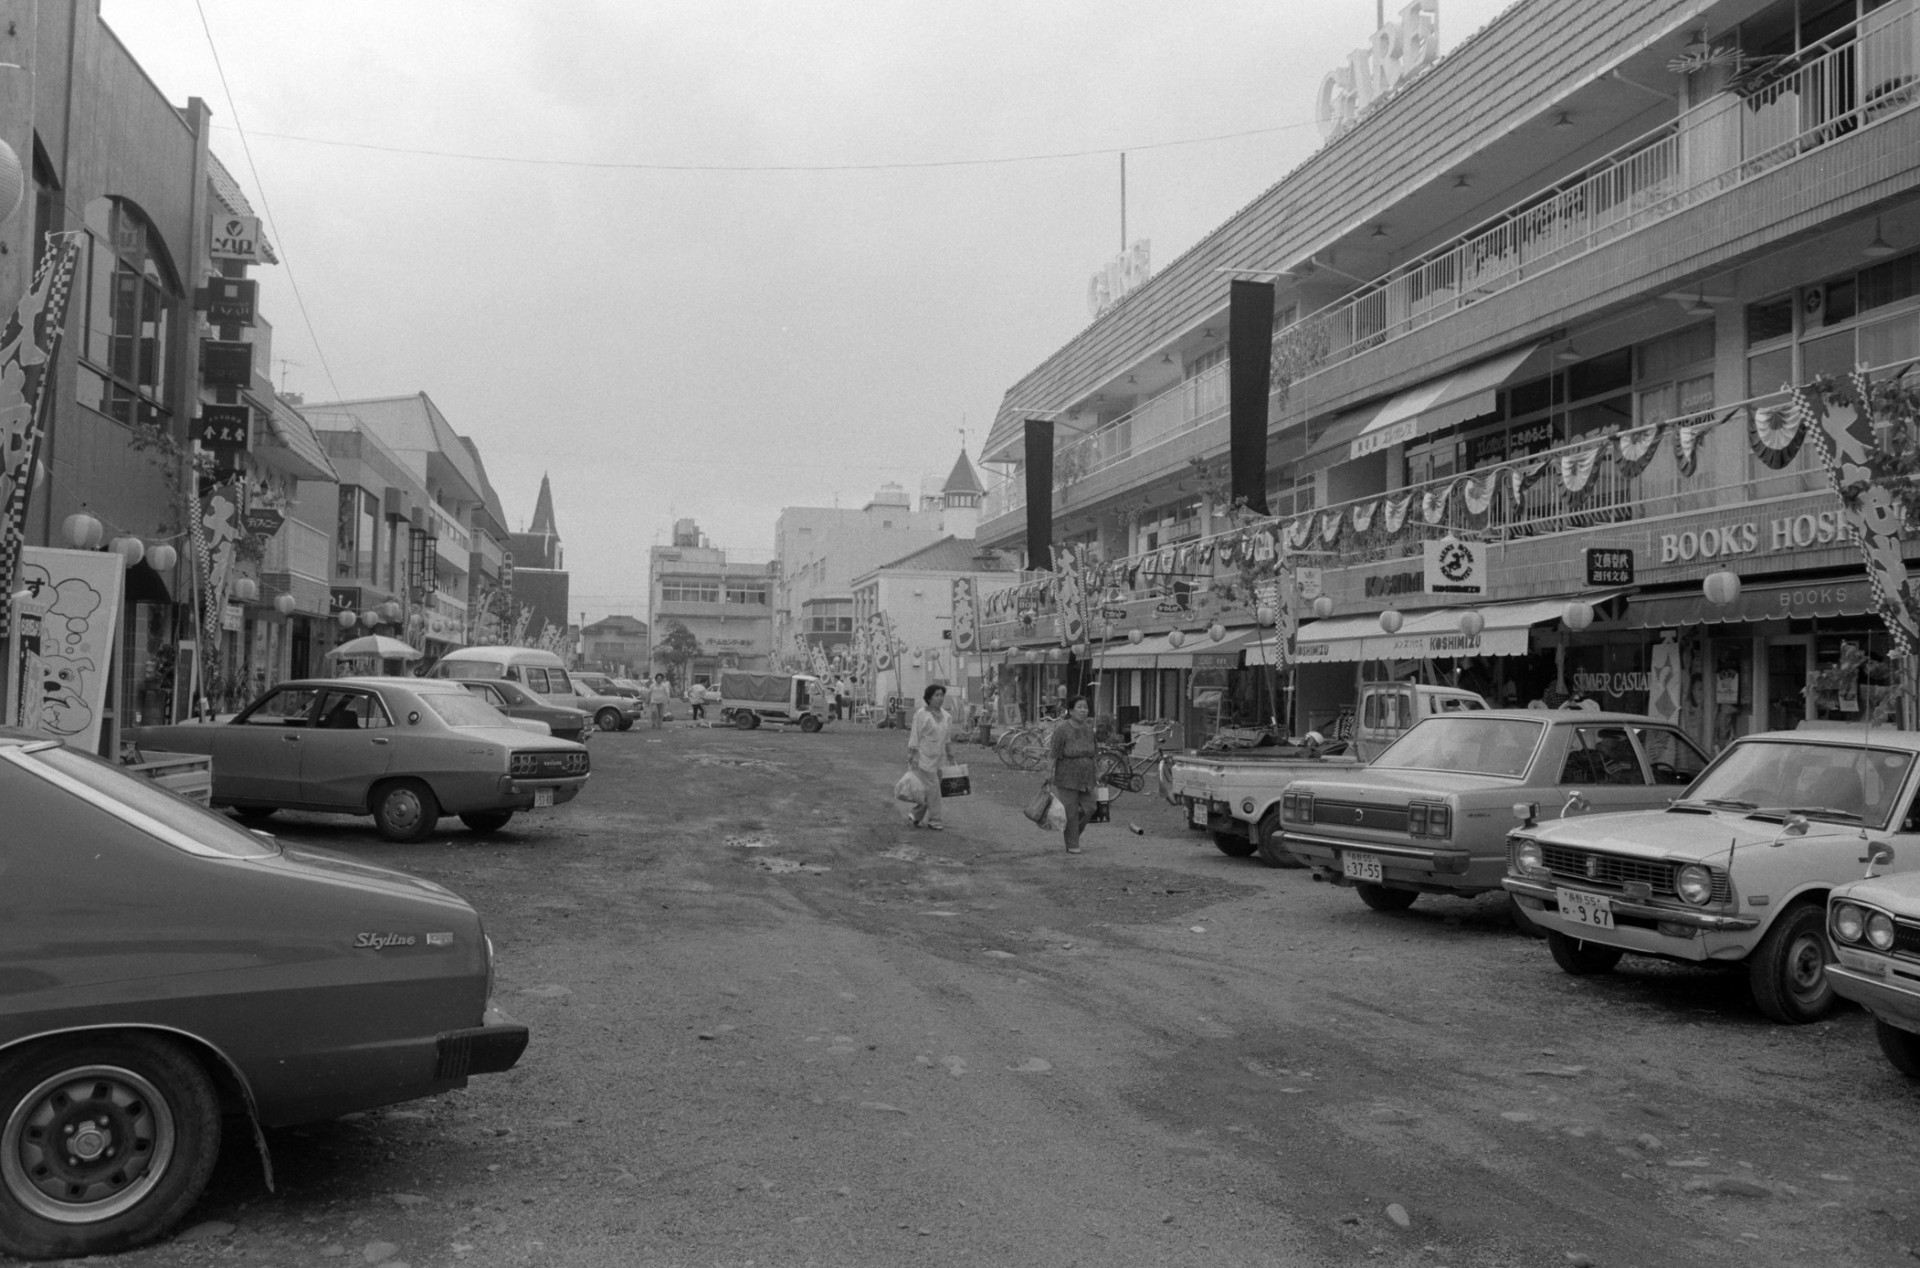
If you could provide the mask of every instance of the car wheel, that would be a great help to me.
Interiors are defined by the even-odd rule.
[[[1758,1008],[1771,1020],[1785,1024],[1804,1024],[1817,1020],[1831,1010],[1837,996],[1825,971],[1833,956],[1826,937],[1824,904],[1805,902],[1781,914],[1749,961],[1749,987]]]
[[[373,810],[376,825],[383,836],[393,842],[408,843],[420,841],[432,832],[440,815],[439,806],[432,792],[425,783],[411,778],[386,782],[376,789]]]
[[[1550,951],[1555,961],[1566,973],[1577,976],[1595,975],[1610,972],[1624,955],[1622,949],[1574,938],[1555,930],[1548,930],[1546,935]]]
[[[631,730],[634,723],[633,719],[623,715],[619,723],[618,729],[623,732]]]
[[[512,819],[513,811],[465,812],[459,816],[462,823],[473,832],[481,834],[490,834],[503,828]]]
[[[233,808],[235,814],[243,823],[254,824],[265,823],[275,815],[279,808],[271,806],[238,806]]]
[[[1252,856],[1258,847],[1258,843],[1237,834],[1215,830],[1212,834],[1213,842],[1222,853],[1230,857],[1241,858]]]
[[[1403,911],[1412,906],[1418,897],[1417,891],[1394,889],[1371,883],[1356,883],[1355,889],[1364,904],[1374,911],[1393,912]]]
[[[1300,858],[1282,847],[1280,840],[1281,834],[1275,813],[1270,811],[1261,821],[1258,827],[1258,855],[1268,867],[1287,869],[1298,869],[1306,866]]]
[[[736,728],[744,731],[752,729],[758,722],[758,718],[747,709],[735,710],[732,716],[733,723]]]
[[[1876,1038],[1883,1053],[1892,1065],[1900,1072],[1910,1078],[1920,1079],[1920,1035],[1895,1027],[1876,1019],[1875,1024]]]
[[[819,732],[823,725],[818,717],[809,714],[802,717],[799,724],[802,732],[810,734]]]
[[[134,1035],[72,1041],[26,1050],[0,1060],[0,1253],[31,1259],[77,1257],[114,1252],[154,1239],[178,1221],[200,1196],[213,1169],[220,1145],[220,1105],[206,1072],[178,1045],[160,1038]]]
[[[610,732],[620,728],[621,716],[618,711],[612,708],[603,708],[595,715],[595,722],[598,729],[604,732]]]

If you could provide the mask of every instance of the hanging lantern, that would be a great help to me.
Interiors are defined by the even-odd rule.
[[[297,605],[295,598],[290,594],[282,593],[274,599],[273,605],[277,612],[283,616],[288,616],[293,613]]]
[[[146,545],[139,537],[124,535],[113,538],[108,548],[123,557],[127,568],[132,568],[140,564],[146,556]]]
[[[1277,620],[1277,611],[1274,605],[1263,603],[1257,606],[1255,613],[1256,624],[1263,626],[1273,626]]]
[[[1704,595],[1707,601],[1718,607],[1728,607],[1738,600],[1741,592],[1741,579],[1737,574],[1729,570],[1723,570],[1708,575],[1704,579],[1702,585]]]
[[[1005,639],[997,637],[991,641],[990,646],[992,650],[997,651],[1005,650]]]
[[[1090,644],[1086,642],[1082,642],[1074,645],[1072,650],[1075,656],[1079,658],[1084,659],[1090,655],[1091,649]]]
[[[1482,613],[1474,609],[1466,609],[1459,614],[1458,627],[1462,636],[1468,639],[1477,639],[1485,628],[1485,619]]]
[[[1594,618],[1594,610],[1591,604],[1577,601],[1568,603],[1563,611],[1562,622],[1567,629],[1576,632],[1585,630],[1592,625]]]
[[[156,572],[164,574],[172,571],[177,563],[177,550],[169,544],[161,543],[153,546],[146,551],[146,562]]]
[[[1141,644],[1144,639],[1144,633],[1140,630],[1136,628],[1128,631],[1126,636],[1130,644],[1137,645]]]
[[[1184,631],[1177,629],[1169,631],[1167,638],[1169,646],[1175,649],[1181,648],[1186,640],[1186,635]]]
[[[1226,630],[1223,624],[1216,622],[1209,626],[1207,633],[1210,639],[1216,643],[1223,641],[1226,636]]]
[[[911,654],[910,659],[911,666],[914,668],[920,668],[923,661],[923,655],[921,649],[914,649]]]
[[[359,614],[359,622],[370,629],[379,624],[379,615],[377,611],[370,609]]]
[[[258,598],[259,589],[257,581],[251,577],[242,576],[233,580],[231,588],[233,598],[243,603],[251,603]]]
[[[1386,609],[1379,614],[1378,622],[1382,630],[1389,635],[1397,634],[1403,626],[1404,616],[1396,609]]]
[[[1314,599],[1312,609],[1315,616],[1320,619],[1326,619],[1334,613],[1334,603],[1330,596],[1322,595]]]
[[[100,545],[104,537],[104,527],[100,520],[84,511],[67,516],[63,524],[64,533],[72,548],[83,550],[93,550]]]
[[[353,628],[357,618],[355,613],[350,610],[342,610],[336,614],[336,621],[342,630],[347,630]]]
[[[402,614],[402,608],[398,602],[390,600],[379,607],[379,614],[383,620],[389,623],[395,623],[399,621]]]

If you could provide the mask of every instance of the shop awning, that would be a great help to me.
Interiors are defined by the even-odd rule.
[[[1359,458],[1493,411],[1497,407],[1496,393],[1533,353],[1538,345],[1531,343],[1406,390],[1369,409],[1357,410],[1335,421],[1314,447],[1315,456],[1342,449],[1333,461]]]
[[[1301,626],[1296,637],[1295,663],[1311,664],[1382,659],[1421,659],[1439,657],[1523,655],[1529,650],[1529,630],[1536,624],[1560,619],[1570,598],[1559,598],[1481,605],[1475,607],[1486,623],[1476,639],[1461,634],[1458,623],[1465,606],[1434,609],[1406,615],[1400,632],[1389,636],[1381,629],[1377,614],[1317,621]],[[1578,599],[1596,606],[1619,596],[1621,590],[1582,594]]]
[[[1637,628],[1680,628],[1712,623],[1861,616],[1874,612],[1871,587],[1864,575],[1839,580],[1788,582],[1743,587],[1738,600],[1724,608],[1709,603],[1698,589],[1680,594],[1637,596],[1629,603],[1627,625]]]
[[[1258,650],[1260,632],[1250,626],[1229,630],[1225,638],[1216,643],[1204,632],[1185,632],[1181,647],[1173,648],[1167,633],[1146,636],[1140,644],[1125,642],[1111,644],[1104,655],[1096,655],[1096,662],[1101,669],[1192,669],[1200,665],[1219,667],[1237,667],[1242,653],[1248,653],[1250,664],[1252,652]]]

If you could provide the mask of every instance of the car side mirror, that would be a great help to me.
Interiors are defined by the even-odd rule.
[[[1869,853],[1859,861],[1867,865],[1863,878],[1873,878],[1876,874],[1874,869],[1879,866],[1887,866],[1892,864],[1895,856],[1891,846],[1884,843],[1875,843],[1868,846]]]
[[[1789,814],[1784,818],[1782,829],[1769,844],[1774,848],[1783,845],[1788,838],[1806,835],[1809,829],[1809,823],[1805,816],[1800,814]]]
[[[1561,817],[1565,818],[1572,814],[1584,812],[1590,809],[1590,802],[1579,789],[1569,791],[1561,812]]]

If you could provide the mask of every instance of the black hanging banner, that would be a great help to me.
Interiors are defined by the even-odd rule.
[[[1269,513],[1266,498],[1267,439],[1275,291],[1272,283],[1236,280],[1230,282],[1229,346],[1230,426],[1230,486],[1233,499],[1261,516]]]
[[[1051,419],[1029,419],[1024,422],[1028,568],[1033,569],[1052,569],[1051,534],[1054,447],[1054,424]]]

